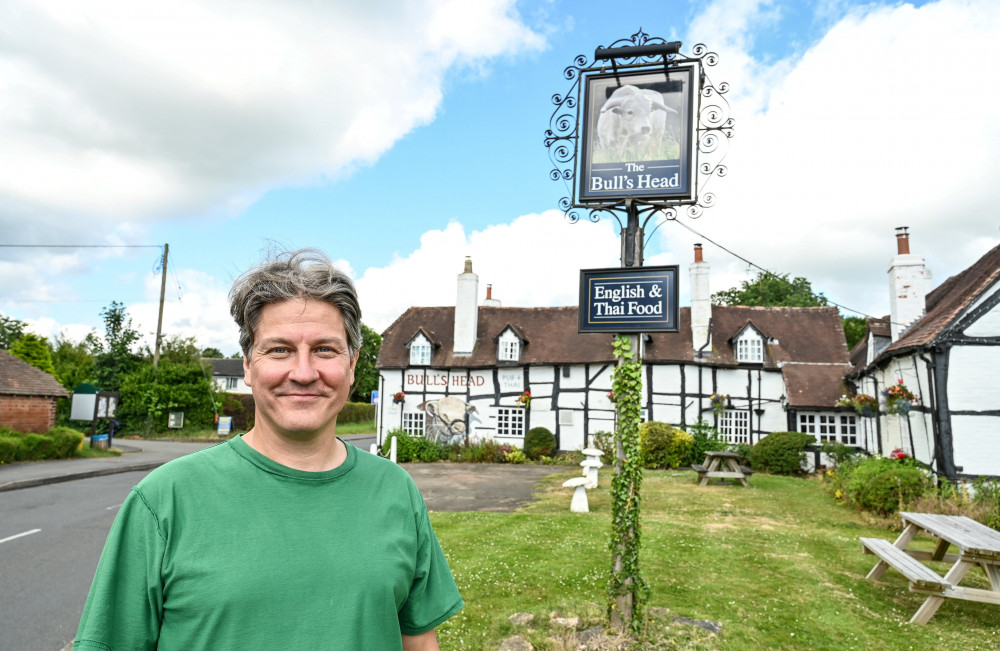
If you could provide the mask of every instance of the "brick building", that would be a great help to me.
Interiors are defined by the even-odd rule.
[[[55,426],[57,399],[63,397],[68,397],[68,393],[52,375],[40,370],[5,351],[0,350],[0,425],[24,432],[44,432]]]

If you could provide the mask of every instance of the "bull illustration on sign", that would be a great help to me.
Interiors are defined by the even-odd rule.
[[[425,437],[435,442],[448,444],[465,442],[467,431],[466,418],[468,414],[476,412],[476,408],[455,397],[447,397],[422,403],[417,407],[425,411],[428,415],[425,431]]]
[[[615,90],[601,108],[598,118],[597,133],[605,162],[637,160],[645,160],[659,157],[654,154],[662,144],[667,128],[667,113],[679,113],[664,103],[662,94],[652,89],[641,89],[632,85],[624,85]]]

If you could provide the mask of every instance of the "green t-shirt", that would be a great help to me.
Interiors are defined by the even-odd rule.
[[[195,651],[201,649],[401,649],[401,634],[415,635],[431,630],[460,610],[464,605],[431,525],[425,504],[410,476],[395,464],[347,445],[347,459],[338,469],[311,473],[285,467],[256,452],[238,437],[226,443],[183,457],[152,472],[134,488],[123,504],[106,543],[80,622],[74,649],[149,649]]]

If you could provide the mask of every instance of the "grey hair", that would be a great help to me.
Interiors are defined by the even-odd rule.
[[[361,312],[355,286],[351,279],[334,265],[325,254],[315,249],[302,249],[273,254],[261,264],[249,270],[236,279],[229,293],[230,311],[239,328],[239,343],[245,357],[249,359],[263,308],[268,305],[294,299],[312,299],[328,303],[339,309],[343,318],[351,357],[359,350],[362,344]]]

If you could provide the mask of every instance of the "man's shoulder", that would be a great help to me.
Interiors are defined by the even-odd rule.
[[[221,467],[236,461],[236,456],[227,441],[211,447],[195,451],[170,461],[152,471],[138,483],[138,487],[148,489],[182,482],[186,483],[201,477],[209,476]]]

